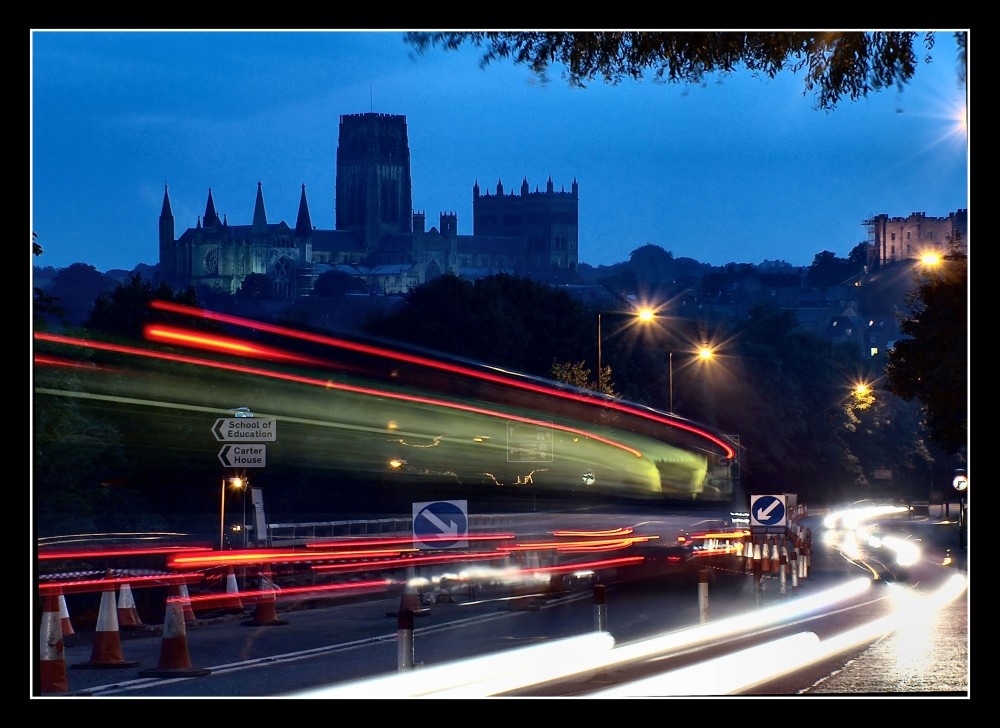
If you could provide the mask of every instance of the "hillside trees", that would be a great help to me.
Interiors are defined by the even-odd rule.
[[[566,293],[526,278],[504,274],[494,275],[471,282],[447,273],[409,291],[402,307],[367,324],[365,329],[371,333],[539,376],[548,376],[554,360],[577,361],[589,357],[596,344],[596,317]]]
[[[150,304],[153,300],[162,300],[194,306],[197,302],[193,288],[183,292],[175,292],[167,283],[162,283],[157,287],[137,273],[132,273],[126,282],[117,284],[113,291],[98,296],[85,323],[86,327],[90,329],[123,335],[135,339],[143,339],[143,328],[149,321],[165,319],[164,315],[151,309]]]
[[[864,368],[854,345],[836,345],[800,329],[793,311],[760,304],[743,320],[711,324],[691,318],[668,318],[656,332],[634,324],[627,315],[605,316],[603,361],[614,381],[612,394],[665,411],[669,409],[668,377],[672,376],[674,413],[741,438],[744,482],[752,491],[796,492],[819,501],[848,497],[860,472],[885,467],[895,470],[897,490],[926,486],[926,479],[915,474],[928,462],[921,423],[907,403],[883,391],[874,407],[865,410],[851,393]],[[559,291],[525,280],[500,275],[474,283],[447,276],[413,290],[401,308],[370,325],[372,333],[587,388],[597,389],[593,365],[596,343],[593,311],[565,300]],[[703,340],[721,343],[715,360],[697,367],[688,342]],[[673,352],[673,372],[667,356]]]
[[[967,259],[956,241],[951,241],[950,250],[936,267],[917,267],[914,288],[906,299],[909,311],[900,317],[900,331],[907,337],[897,342],[887,356],[886,389],[903,399],[920,401],[925,415],[930,438],[950,454],[963,453],[967,446],[969,409],[968,270]]]

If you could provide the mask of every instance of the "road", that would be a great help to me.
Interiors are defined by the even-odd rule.
[[[363,697],[372,686],[358,681],[377,677],[392,684],[379,688],[383,697],[407,697],[413,689],[400,681],[434,673],[470,655],[521,655],[514,650],[537,649],[603,633],[613,638],[613,654],[639,656],[597,669],[585,668],[603,646],[597,645],[574,667],[555,670],[558,677],[530,686],[466,686],[464,690],[492,695],[613,697],[675,694],[681,675],[696,675],[696,665],[714,665],[718,675],[740,675],[738,688],[716,687],[704,677],[682,694],[781,695],[930,695],[965,697],[969,692],[968,591],[920,618],[911,598],[902,621],[887,622],[905,597],[928,597],[954,576],[966,576],[964,560],[948,568],[942,564],[950,527],[923,525],[942,536],[909,571],[905,582],[894,584],[885,572],[862,592],[834,606],[762,623],[770,612],[800,604],[880,569],[877,555],[848,559],[840,552],[816,541],[808,575],[794,586],[769,575],[757,582],[751,573],[707,585],[707,601],[698,583],[628,582],[607,585],[605,606],[599,603],[597,590],[585,589],[555,597],[492,600],[488,595],[432,605],[414,618],[414,631],[400,630],[398,611],[404,602],[399,594],[282,613],[283,625],[247,626],[245,614],[192,623],[185,634],[192,667],[207,674],[166,678],[143,677],[139,673],[159,664],[164,643],[155,633],[143,637],[121,632],[123,657],[139,666],[88,669],[78,666],[89,661],[92,648],[85,635],[67,642],[65,656],[70,692],[56,698],[93,697]],[[810,633],[823,643],[880,620],[882,628],[817,661],[770,676],[774,655],[764,658],[761,650]],[[694,635],[686,646],[657,647],[648,641],[678,634]],[[733,624],[731,633],[706,640],[696,630]],[[740,668],[712,661],[740,657],[751,661]],[[671,686],[648,682],[665,673],[672,675]],[[520,672],[540,663],[522,654]],[[401,661],[411,654],[414,666],[401,668]],[[818,517],[805,522],[820,532]]]

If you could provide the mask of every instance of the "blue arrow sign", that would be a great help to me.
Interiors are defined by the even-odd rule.
[[[423,548],[431,548],[436,549],[456,547],[466,547],[468,543],[468,524],[467,501],[441,501],[413,504],[413,538]]]
[[[785,526],[786,511],[784,495],[763,495],[751,497],[751,526]]]

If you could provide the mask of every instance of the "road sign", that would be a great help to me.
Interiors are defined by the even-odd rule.
[[[425,549],[437,549],[468,546],[468,516],[467,501],[463,500],[413,503],[412,512],[413,536],[415,545]]]
[[[260,418],[234,417],[232,418],[220,418],[216,420],[212,428],[212,433],[218,441],[231,442],[276,442],[276,420],[272,418]]]
[[[266,445],[251,445],[225,444],[219,452],[218,457],[224,466],[229,467],[266,467]]]
[[[552,462],[554,458],[553,447],[553,430],[549,427],[513,422],[507,422],[507,462]]]
[[[786,517],[785,495],[759,495],[751,497],[751,526],[785,526]]]
[[[953,482],[953,486],[955,490],[961,492],[965,491],[968,487],[968,479],[966,475],[959,474],[954,477]]]

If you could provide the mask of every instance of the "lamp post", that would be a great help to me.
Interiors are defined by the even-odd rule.
[[[224,523],[225,501],[225,487],[227,478],[223,477],[221,483],[220,515],[219,538],[219,549],[221,552],[224,548]]]
[[[673,353],[671,350],[668,355],[668,364],[669,370],[668,374],[669,400],[669,412],[672,414],[674,410],[673,405]]]
[[[598,391],[604,392],[603,379],[602,338],[602,312],[598,311],[597,316],[597,383]],[[644,308],[637,310],[616,312],[612,311],[605,312],[626,316],[639,321],[644,322],[652,321],[655,317],[655,313],[652,309]]]
[[[602,350],[601,317],[601,313],[597,312],[597,361],[598,365],[597,370],[597,380],[598,390],[601,391],[601,380],[602,358]]]
[[[243,547],[245,551],[247,547],[247,534],[246,511],[246,494],[248,483],[244,480],[242,487],[242,508],[243,512],[241,526],[243,537]]]
[[[674,409],[673,404],[674,400],[673,395],[673,353],[671,350],[668,354],[668,377],[669,399],[669,412],[673,413]],[[704,345],[698,349],[698,358],[703,361],[708,361],[714,357],[714,349],[708,345]]]
[[[219,550],[224,550],[224,531],[225,509],[225,493],[227,478],[223,478],[221,485],[220,512],[219,543]],[[234,488],[244,488],[244,481],[239,476],[229,479]],[[245,491],[244,493],[244,528],[245,526]],[[245,532],[244,534],[244,548],[245,546]]]

